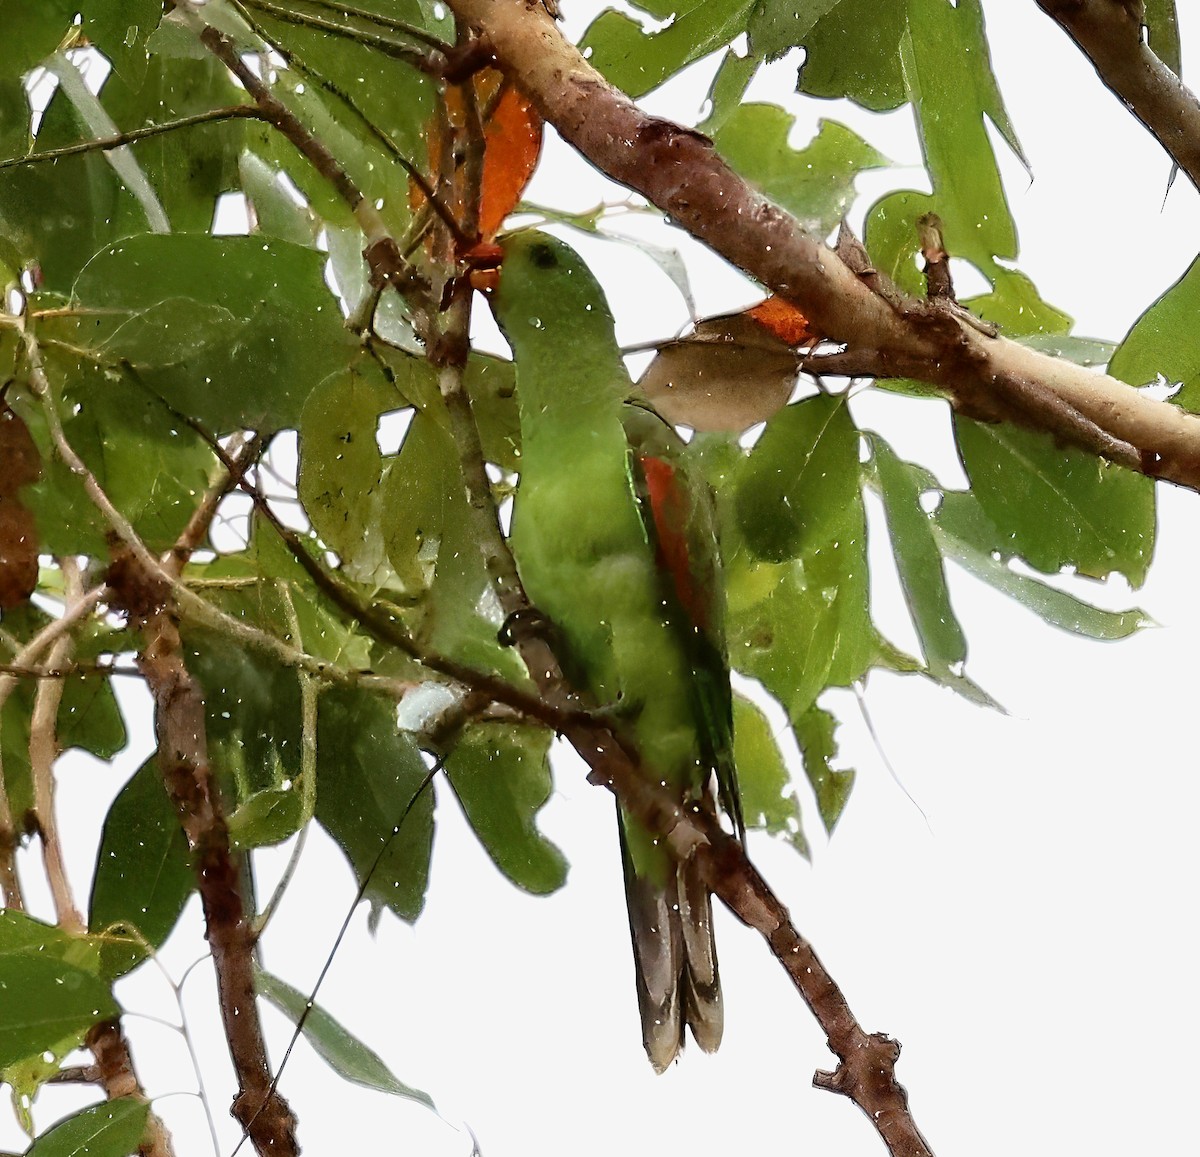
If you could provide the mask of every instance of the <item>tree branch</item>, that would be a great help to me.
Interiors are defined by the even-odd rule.
[[[239,1088],[231,1110],[260,1154],[285,1157],[298,1154],[295,1117],[272,1083],[255,990],[253,952],[256,934],[241,891],[241,858],[232,846],[221,800],[209,764],[203,691],[187,668],[178,626],[169,608],[153,596],[162,586],[157,575],[144,570],[127,554],[122,568],[109,568],[115,603],[139,618],[143,605],[160,603],[143,621],[146,640],[137,661],[155,701],[155,721],[160,769],[187,839],[205,916],[206,936],[211,946],[223,1025]],[[174,580],[202,539],[223,495],[236,485],[262,448],[256,437],[239,449],[227,474],[207,492],[162,568]]]
[[[81,934],[86,925],[73,899],[58,838],[54,796],[54,764],[60,752],[57,723],[64,687],[62,679],[46,679],[39,682],[30,719],[29,759],[34,793],[34,810],[46,873],[59,926],[69,933]],[[60,562],[68,608],[83,597],[79,568],[76,560],[64,558]],[[47,659],[49,667],[60,668],[69,662],[74,646],[71,634],[63,631],[51,646]]]
[[[152,616],[145,624],[146,643],[137,660],[155,700],[159,766],[188,840],[205,916],[206,936],[212,949],[222,1020],[239,1087],[232,1110],[260,1154],[286,1157],[299,1153],[295,1135],[295,1119],[285,1100],[273,1090],[255,992],[253,962],[254,931],[240,892],[239,856],[232,850],[229,833],[209,765],[202,691],[186,667],[178,627],[165,609]]]
[[[1038,6],[1066,32],[1091,62],[1102,82],[1150,132],[1180,169],[1200,188],[1200,100],[1143,40],[1143,4],[1129,0],[1037,0]]]
[[[62,615],[48,624],[23,646],[0,671],[0,712],[24,671],[81,619],[91,613],[107,592],[102,585],[65,607]],[[0,899],[6,908],[23,911],[23,895],[15,868],[14,855],[18,840],[18,834],[5,787],[2,752],[0,755]]]
[[[1010,420],[1049,431],[1071,444],[1081,444],[1078,414],[1107,435],[1113,447],[1133,446],[1143,472],[1200,489],[1200,419],[1166,402],[1155,401],[1115,379],[1033,351],[1013,341],[983,333],[937,301],[885,297],[874,288],[876,278],[855,271],[841,257],[730,170],[704,135],[645,113],[606,82],[562,36],[545,10],[522,0],[448,0],[455,13],[489,41],[502,68],[565,139],[606,175],[643,195],[683,228],[766,286],[799,307],[817,330],[868,361],[877,376],[916,378],[939,387],[962,412],[986,420]],[[1027,383],[1041,387],[1032,397]]]
[[[84,1042],[95,1057],[95,1065],[86,1067],[89,1079],[99,1082],[109,1100],[126,1097],[146,1103],[148,1099],[136,1075],[128,1043],[122,1031],[119,1019],[115,1018],[97,1023],[88,1032]],[[138,1151],[140,1157],[174,1157],[175,1152],[171,1138],[160,1117],[151,1108],[148,1112]]]
[[[885,1036],[865,1033],[811,946],[792,925],[788,912],[750,863],[740,842],[723,832],[715,820],[696,805],[687,808],[640,768],[638,756],[603,718],[580,710],[583,702],[564,677],[557,657],[543,630],[512,629],[513,642],[543,699],[565,718],[559,729],[590,767],[589,781],[607,788],[646,829],[661,836],[672,855],[681,860],[697,858],[707,884],[739,918],[762,934],[825,1032],[840,1065],[832,1074],[818,1073],[814,1082],[852,1097],[872,1122],[895,1157],[931,1157],[931,1152],[909,1112],[906,1093],[893,1074],[900,1046]],[[471,294],[465,280],[459,279],[439,320],[439,329],[426,344],[439,371],[439,385],[448,413],[476,538],[495,592],[511,625],[537,616],[523,588],[513,556],[500,528],[475,419],[463,380],[469,348]],[[467,165],[464,176],[463,201],[478,200],[478,166]]]

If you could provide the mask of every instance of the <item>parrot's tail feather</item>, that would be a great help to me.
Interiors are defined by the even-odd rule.
[[[655,1070],[660,1074],[671,1064],[682,1046],[684,1025],[680,983],[681,966],[685,952],[673,883],[664,889],[648,880],[634,875],[626,861],[626,896],[635,960],[638,999],[646,1052]]]
[[[712,917],[711,895],[693,860],[678,865],[679,921],[686,959],[681,975],[684,994],[684,1016],[699,1047],[707,1052],[715,1052],[721,1043],[724,1020]]]
[[[714,1052],[722,1040],[723,1008],[713,934],[711,898],[694,862],[674,865],[662,883],[635,874],[621,826],[627,907],[635,960],[636,982],[645,1049],[654,1069],[660,1074],[670,1066],[683,1046],[685,1027],[689,1027],[698,1045],[706,1052]]]

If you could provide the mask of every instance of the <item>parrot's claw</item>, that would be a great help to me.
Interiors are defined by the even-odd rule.
[[[528,638],[539,637],[553,646],[557,640],[557,628],[551,619],[536,607],[528,606],[514,611],[507,616],[497,633],[497,640],[501,646],[511,647]]]

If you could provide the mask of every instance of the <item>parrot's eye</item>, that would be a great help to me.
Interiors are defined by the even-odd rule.
[[[545,269],[557,267],[558,258],[551,246],[545,243],[534,246],[531,250],[531,258],[537,267]]]

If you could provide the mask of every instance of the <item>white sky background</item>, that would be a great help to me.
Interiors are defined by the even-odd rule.
[[[905,1046],[898,1070],[920,1127],[940,1155],[1184,1153],[1194,1130],[1195,1036],[1200,1016],[1194,973],[1196,775],[1190,658],[1198,646],[1196,495],[1161,487],[1159,557],[1142,592],[1088,584],[1086,594],[1112,607],[1142,606],[1161,626],[1120,644],[1096,644],[1060,632],[956,571],[949,579],[971,646],[967,672],[1009,708],[1008,717],[982,711],[920,680],[873,674],[866,695],[883,748],[929,823],[887,773],[848,692],[828,698],[843,720],[842,755],[860,774],[844,819],[828,843],[803,788],[813,865],[765,837],[751,835],[749,851],[837,980],[865,1028],[894,1034]],[[690,1048],[673,1071],[655,1078],[641,1049],[612,803],[566,759],[540,824],[573,863],[568,886],[550,899],[529,898],[505,882],[479,847],[448,790],[440,790],[432,886],[415,930],[387,916],[374,942],[359,912],[319,999],[407,1081],[430,1092],[449,1121],[470,1123],[487,1157],[558,1157],[570,1153],[818,1153],[878,1157],[884,1147],[850,1101],[811,1088],[812,1071],[834,1065],[817,1027],[760,939],[720,911],[716,917],[728,1016],[725,1043],[714,1058]],[[1183,176],[1162,205],[1170,164],[1057,28],[1030,3],[985,0],[996,72],[1036,180],[999,146],[1026,271],[1049,301],[1076,316],[1078,333],[1116,339],[1200,252],[1200,198]],[[301,1043],[281,1085],[299,1114],[306,1153],[407,1153],[463,1157],[471,1142],[420,1107],[343,1084]],[[312,984],[354,891],[350,874],[327,839],[314,831],[299,873],[265,941],[266,965],[301,989]],[[686,316],[671,285],[630,249],[592,244],[584,250],[607,280],[626,343],[672,335]],[[76,756],[61,762],[62,825],[80,896],[86,897],[101,810],[149,747],[144,731],[138,749],[112,771]],[[859,422],[879,426],[901,453],[957,478],[944,407],[869,392],[855,402]],[[848,107],[794,97],[792,61],[750,94],[783,102],[799,116],[795,143],[807,141],[821,116],[844,120],[899,163],[920,162],[910,113],[875,118]],[[239,1132],[226,1112],[233,1088],[206,963],[184,988],[226,1156]],[[144,1081],[156,1096],[196,1088],[181,1038],[159,1024],[127,1018]],[[581,208],[622,195],[554,143],[530,197]],[[733,309],[753,296],[715,259],[688,247],[701,313]],[[195,1097],[159,1099],[182,1157],[211,1153],[207,1128]],[[169,986],[148,966],[117,989],[128,1009],[175,1018]],[[712,66],[702,65],[647,100],[653,110],[693,118]],[[196,900],[161,956],[176,980],[203,948]],[[884,578],[876,599],[880,622],[898,644],[915,647],[893,579]],[[857,214],[887,188],[925,186],[918,167],[866,176]],[[84,1100],[79,1090],[49,1091],[38,1104],[39,1128]],[[1181,3],[1185,68],[1200,42],[1200,10]],[[288,1026],[266,1009],[274,1060],[282,1053]],[[580,33],[593,11],[568,0],[568,32]],[[0,1118],[0,1148],[24,1145],[12,1122]]]

